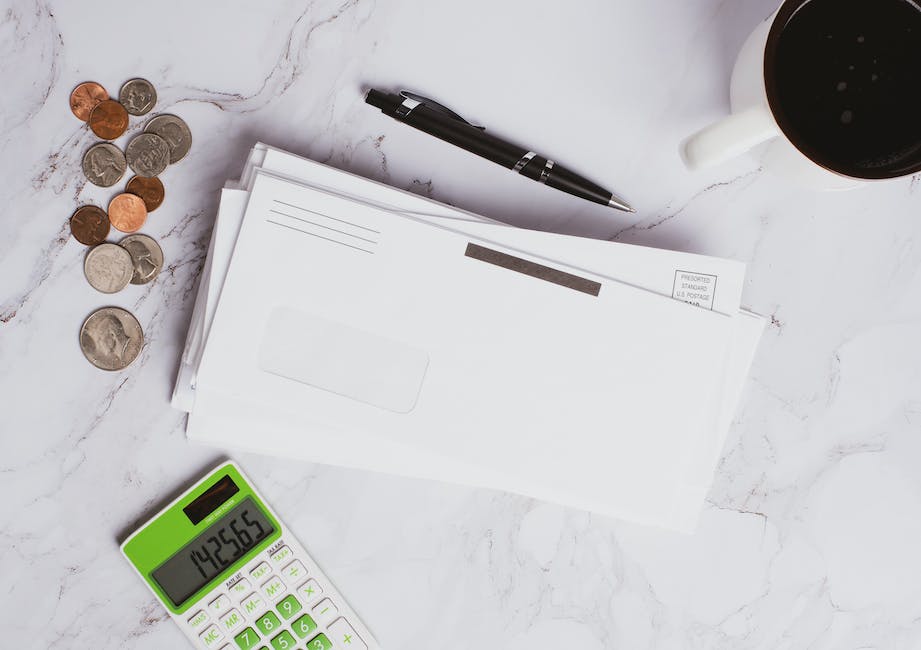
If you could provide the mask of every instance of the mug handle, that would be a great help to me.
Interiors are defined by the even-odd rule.
[[[681,157],[687,168],[693,171],[718,165],[746,152],[756,146],[780,134],[780,131],[767,106],[755,106],[741,112],[733,114],[691,136],[683,142],[680,148]]]

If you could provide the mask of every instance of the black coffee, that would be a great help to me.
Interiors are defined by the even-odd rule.
[[[808,0],[787,17],[782,29],[771,32],[766,63],[766,78],[772,109],[785,133],[798,148],[820,165],[851,176],[871,178],[893,177],[921,170],[921,6],[910,0]]]

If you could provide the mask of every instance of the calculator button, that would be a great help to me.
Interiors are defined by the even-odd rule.
[[[192,616],[188,620],[189,625],[191,626],[193,630],[197,630],[210,620],[209,614],[203,610],[199,610]]]
[[[329,650],[332,648],[332,644],[329,639],[325,634],[321,633],[308,642],[306,646],[307,650]]]
[[[319,620],[321,624],[326,625],[336,617],[338,613],[338,609],[329,598],[325,598],[313,608],[313,615]]]
[[[218,643],[224,639],[224,636],[218,627],[212,624],[202,633],[199,636],[205,648],[211,648],[216,647]]]
[[[355,632],[352,627],[345,618],[340,618],[336,621],[328,626],[328,632],[339,646],[348,650],[367,650],[367,646]],[[313,650],[313,647],[308,644],[308,647]]]
[[[271,644],[274,650],[294,650],[296,641],[289,631],[283,631],[281,634],[271,639]]]
[[[220,622],[225,632],[233,631],[245,622],[245,620],[238,610],[233,609],[220,619]]]
[[[300,602],[293,595],[289,595],[277,604],[276,608],[285,620],[290,619],[302,609]]]
[[[269,564],[265,562],[262,562],[251,571],[250,574],[253,580],[259,581],[262,578],[270,574],[271,568]]]
[[[299,581],[307,576],[307,571],[302,562],[295,560],[285,567],[282,572],[283,576],[291,581],[295,582]]]
[[[317,628],[317,624],[310,615],[304,614],[292,623],[292,628],[297,635],[302,639],[306,637]]]
[[[258,610],[264,610],[264,601],[257,593],[253,592],[242,600],[240,604],[244,611],[245,615],[252,616],[256,615]]]
[[[234,639],[240,650],[249,650],[255,647],[259,641],[259,637],[253,628],[249,627],[235,636]]]
[[[230,591],[238,598],[244,594],[248,593],[252,590],[250,582],[246,579],[242,578],[231,587]]]
[[[211,612],[215,614],[221,614],[231,606],[231,602],[228,596],[222,594],[222,595],[212,601],[211,602],[208,607]]]
[[[308,604],[318,598],[323,592],[322,588],[319,585],[313,578],[297,589],[297,592],[302,598]]]
[[[276,576],[271,576],[261,587],[263,594],[272,601],[278,600],[284,593],[287,589],[286,585]]]
[[[293,557],[293,553],[288,546],[284,546],[279,549],[273,554],[271,556],[272,561],[277,565],[278,565]]]
[[[264,614],[255,621],[257,627],[264,635],[269,636],[277,631],[282,627],[282,623],[274,613],[270,611]]]

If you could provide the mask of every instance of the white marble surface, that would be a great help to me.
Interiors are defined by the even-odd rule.
[[[118,539],[170,493],[221,457],[221,450],[190,446],[168,399],[221,183],[239,172],[244,152],[258,139],[519,225],[731,257],[750,263],[746,303],[771,318],[697,534],[685,536],[634,526],[510,495],[247,455],[236,456],[388,648],[582,648],[921,648],[921,178],[905,179],[844,194],[814,194],[769,177],[749,158],[695,176],[682,170],[675,145],[684,135],[726,112],[730,63],[747,33],[776,7],[776,0],[391,1],[151,2],[1,0],[0,9],[0,452],[0,644],[5,648],[181,648],[186,641],[118,553]],[[169,266],[154,284],[104,298],[81,275],[85,248],[69,237],[67,218],[80,202],[106,202],[113,192],[84,184],[78,160],[95,138],[69,113],[67,98],[75,83],[94,78],[113,92],[133,75],[151,79],[160,93],[157,109],[185,117],[196,139],[190,156],[163,175],[168,198],[143,229],[162,242]],[[363,84],[426,90],[492,128],[586,171],[636,202],[638,215],[617,214],[541,188],[384,118],[360,102]],[[141,358],[125,373],[104,374],[83,361],[76,335],[85,314],[108,303],[135,311],[148,334]]]

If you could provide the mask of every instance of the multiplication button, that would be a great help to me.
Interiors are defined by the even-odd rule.
[[[319,598],[323,591],[317,581],[313,579],[309,580],[298,588],[297,593],[301,596],[301,600],[308,604]]]

